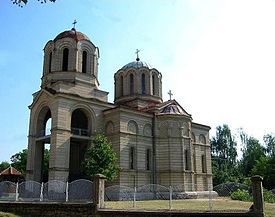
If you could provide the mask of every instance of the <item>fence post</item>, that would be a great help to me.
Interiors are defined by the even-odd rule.
[[[96,174],[94,177],[94,203],[96,204],[97,208],[104,208],[105,206],[104,202],[105,182],[106,177],[104,175],[100,174]]]
[[[169,190],[169,210],[173,209],[172,208],[172,197],[173,191],[172,193],[172,188],[170,185]]]
[[[209,197],[209,210],[212,211],[212,187],[209,183],[208,185]]]
[[[136,208],[136,187],[134,187],[134,191],[133,200],[133,207]]]
[[[67,180],[66,187],[66,202],[68,202],[69,196],[69,192],[68,194],[69,189],[69,185]]]
[[[15,199],[17,202],[19,198],[19,194],[18,189],[19,185],[17,181],[16,187],[15,198]]]
[[[256,176],[251,177],[252,184],[252,188],[253,204],[253,211],[254,211],[260,214],[260,216],[264,216],[264,206],[263,191],[262,184],[263,178],[260,176],[256,175]]]
[[[43,200],[43,191],[44,183],[42,181],[40,192],[40,202],[44,201]]]

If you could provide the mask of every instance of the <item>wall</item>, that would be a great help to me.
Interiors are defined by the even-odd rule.
[[[91,203],[78,204],[66,203],[44,203],[18,202],[0,202],[0,211],[15,213],[25,217],[32,216],[37,216],[50,217],[54,216],[63,217],[93,217],[91,216],[100,217],[160,217],[158,216],[169,217],[259,217],[262,215],[257,215],[253,212],[224,212],[220,211],[216,213],[212,212],[193,212],[171,211],[163,210],[157,211],[153,211],[115,210],[99,210],[95,215],[95,206]]]
[[[44,203],[34,202],[36,203],[28,202],[0,202],[0,211],[6,212],[10,212],[22,216],[26,217],[31,216],[31,217],[36,216],[50,217],[54,216],[63,217],[90,217],[95,216],[92,211],[96,209],[95,208],[94,204],[90,203],[79,204],[65,203]]]

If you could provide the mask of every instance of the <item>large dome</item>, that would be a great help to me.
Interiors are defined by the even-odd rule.
[[[123,66],[122,69],[125,70],[129,68],[140,68],[145,67],[151,69],[153,68],[151,65],[143,61],[135,61],[131,62]]]
[[[75,40],[76,41],[85,40],[90,41],[90,39],[84,34],[80,32],[76,31],[76,29],[74,28],[70,29],[72,30],[68,30],[63,32],[59,34],[55,37],[54,41],[65,38],[71,38]]]

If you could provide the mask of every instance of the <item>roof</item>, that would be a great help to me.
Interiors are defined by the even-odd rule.
[[[130,68],[136,68],[136,69],[140,68],[145,67],[149,69],[152,69],[153,68],[150,64],[143,61],[135,61],[131,62],[123,66],[122,69],[125,69],[123,70]]]
[[[59,34],[55,37],[54,41],[65,38],[71,38],[75,40],[75,41],[79,41],[83,40],[90,41],[90,39],[83,33],[75,30],[77,29],[73,28],[71,30],[67,30]]]
[[[176,100],[169,100],[169,101],[162,103],[159,108],[160,110],[159,114],[157,115],[180,115],[187,116],[191,117],[191,115],[186,112],[180,105]]]
[[[0,175],[1,176],[15,175],[16,176],[22,176],[22,173],[17,170],[13,167],[9,166],[11,167],[9,167],[1,172]]]

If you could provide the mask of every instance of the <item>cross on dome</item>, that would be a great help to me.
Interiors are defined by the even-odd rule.
[[[138,53],[139,55],[140,50],[138,49],[136,49],[136,52],[135,52],[137,56],[136,61],[139,61],[140,59]]]
[[[169,99],[170,101],[173,95],[170,89],[168,93],[169,97]]]
[[[75,29],[76,23],[77,23],[76,18],[72,24],[73,24],[73,29]]]

